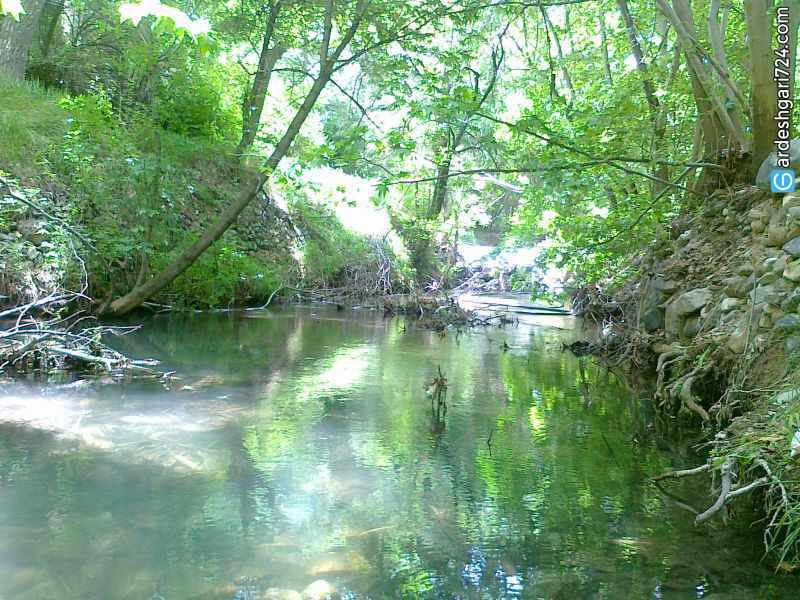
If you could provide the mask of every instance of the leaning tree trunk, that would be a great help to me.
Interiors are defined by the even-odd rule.
[[[272,45],[277,18],[282,8],[282,0],[278,0],[270,5],[270,12],[263,38],[258,67],[250,89],[246,94],[242,109],[242,136],[236,151],[238,155],[244,154],[252,145],[258,132],[261,118],[271,77],[276,63],[285,52],[287,48]]]
[[[767,0],[745,0],[744,5],[749,41],[752,87],[751,101],[753,141],[753,172],[757,171],[761,164],[772,151],[777,132],[775,116],[777,97],[776,85],[773,78],[771,36],[771,26]]]
[[[138,307],[149,298],[166,287],[186,270],[215,242],[233,225],[242,211],[255,199],[265,183],[269,173],[273,172],[287,152],[309,114],[330,77],[333,65],[323,71],[315,81],[310,91],[281,139],[264,166],[264,171],[256,176],[251,176],[233,203],[226,208],[215,223],[210,226],[194,243],[163,270],[145,283],[136,287],[127,294],[112,302],[108,310],[112,314],[123,315]]]
[[[26,71],[29,55],[39,23],[43,8],[46,0],[23,0],[23,6],[25,10],[18,21],[8,15],[0,17],[0,72],[15,79],[23,79]]]
[[[147,281],[111,303],[108,307],[102,307],[100,311],[122,316],[138,307],[149,298],[169,285],[184,272],[235,223],[242,211],[256,198],[269,177],[289,150],[324,89],[330,80],[344,49],[348,46],[355,36],[370,0],[358,0],[353,21],[341,41],[332,52],[328,52],[329,38],[324,41],[319,74],[299,108],[259,174],[250,177],[233,203],[226,208],[215,222],[205,230],[198,240],[185,250],[164,269]],[[332,22],[334,9],[332,0],[327,6],[326,22]]]

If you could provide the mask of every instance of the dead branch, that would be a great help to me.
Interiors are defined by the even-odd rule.
[[[710,470],[710,464],[706,463],[697,467],[689,469],[671,471],[652,478],[651,480],[655,482],[667,479],[676,479],[688,476],[692,476],[706,472]]]

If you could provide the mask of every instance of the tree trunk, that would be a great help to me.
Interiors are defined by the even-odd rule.
[[[437,175],[431,200],[428,210],[428,219],[433,219],[438,217],[444,206],[448,187],[450,170],[452,161],[452,153],[449,153],[437,167]]]
[[[745,0],[744,5],[748,32],[752,86],[751,100],[753,141],[753,169],[755,173],[772,150],[777,133],[777,125],[775,120],[777,96],[776,86],[773,76],[773,60],[771,42],[771,26],[768,11],[768,4],[766,0]]]
[[[24,78],[30,52],[39,23],[43,8],[46,0],[23,0],[23,6],[26,12],[20,15],[21,20],[17,21],[8,15],[0,17],[0,71],[10,77],[20,80]]]
[[[548,45],[550,42],[550,35],[555,44],[557,55],[559,59],[562,74],[569,96],[568,103],[571,103],[574,98],[575,93],[573,84],[570,73],[567,67],[560,39],[555,29],[544,5],[539,5],[540,11],[542,15],[548,39]],[[548,47],[548,55],[551,50]]]
[[[244,100],[242,110],[242,136],[237,149],[237,154],[242,155],[252,146],[258,131],[266,97],[273,70],[277,62],[287,49],[276,45],[271,48],[276,20],[281,9],[281,1],[279,0],[270,6],[270,12],[265,31],[259,58],[258,68],[251,87]]]
[[[665,0],[655,0],[659,8],[671,22],[676,31],[686,58],[695,101],[698,109],[698,116],[702,130],[705,149],[704,158],[715,161],[723,150],[730,150],[735,154],[747,145],[747,139],[743,131],[733,123],[722,99],[716,93],[708,66],[707,57],[700,55],[695,43],[698,37],[691,9],[687,0],[673,0],[674,9]]]
[[[61,19],[65,8],[65,0],[53,0],[45,3],[41,18],[40,33],[40,41],[39,46],[42,58],[45,59],[48,57],[54,41],[56,37],[56,32],[60,32]]]
[[[600,23],[601,41],[601,46],[604,62],[606,78],[609,85],[613,85],[613,79],[610,61],[608,45],[607,32],[605,21],[605,15],[601,14],[599,18]]]
[[[744,130],[742,116],[739,109],[738,98],[742,96],[740,91],[737,95],[738,86],[735,86],[731,77],[724,45],[724,40],[730,7],[726,6],[723,10],[722,25],[720,25],[718,18],[721,6],[721,0],[711,0],[709,8],[708,22],[709,38],[714,56],[719,66],[718,74],[725,99],[725,105],[732,122],[738,130]]]
[[[626,0],[617,0],[618,8],[625,24],[627,36],[633,53],[637,70],[639,73],[647,102],[649,106],[651,118],[655,126],[658,121],[658,117],[660,109],[660,104],[655,92],[638,38],[637,30],[631,14]]]
[[[280,47],[262,50],[259,68],[255,76],[252,87],[243,106],[242,116],[243,120],[242,136],[236,151],[240,155],[244,154],[253,144],[258,131],[264,107],[272,72],[276,63],[287,49]]]
[[[138,307],[150,297],[165,288],[184,272],[216,241],[233,225],[242,211],[254,200],[269,177],[287,153],[332,75],[343,51],[350,43],[359,27],[369,0],[359,0],[352,23],[333,53],[324,52],[319,75],[275,148],[258,175],[249,176],[241,191],[235,201],[225,209],[215,223],[208,227],[201,237],[164,269],[141,286],[136,287],[127,294],[112,302],[108,307],[101,310],[115,315],[123,315]],[[328,11],[332,13],[333,7],[331,2]]]

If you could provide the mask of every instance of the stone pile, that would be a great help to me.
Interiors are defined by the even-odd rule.
[[[800,348],[800,202],[800,193],[791,193],[778,198],[750,187],[735,193],[731,199],[742,211],[727,205],[726,198],[718,193],[705,213],[689,223],[689,228],[679,235],[666,259],[652,265],[651,276],[640,284],[640,326],[649,333],[662,333],[668,343],[688,341],[702,333],[718,337],[733,354],[742,354],[750,343],[763,350],[770,334],[776,331],[785,334],[785,346],[788,353]]]

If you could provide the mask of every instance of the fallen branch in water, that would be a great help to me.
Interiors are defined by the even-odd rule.
[[[59,314],[67,303],[86,297],[81,294],[52,294],[46,297],[30,303],[3,311],[3,315],[17,317],[10,325],[0,330],[0,371],[11,370],[18,372],[47,372],[54,368],[58,370],[71,367],[99,369],[103,372],[124,373],[128,372],[156,376],[161,374],[151,369],[159,362],[152,360],[134,360],[118,352],[101,341],[105,335],[123,335],[135,331],[138,327],[85,326],[85,322],[90,318],[77,311],[64,317]]]

